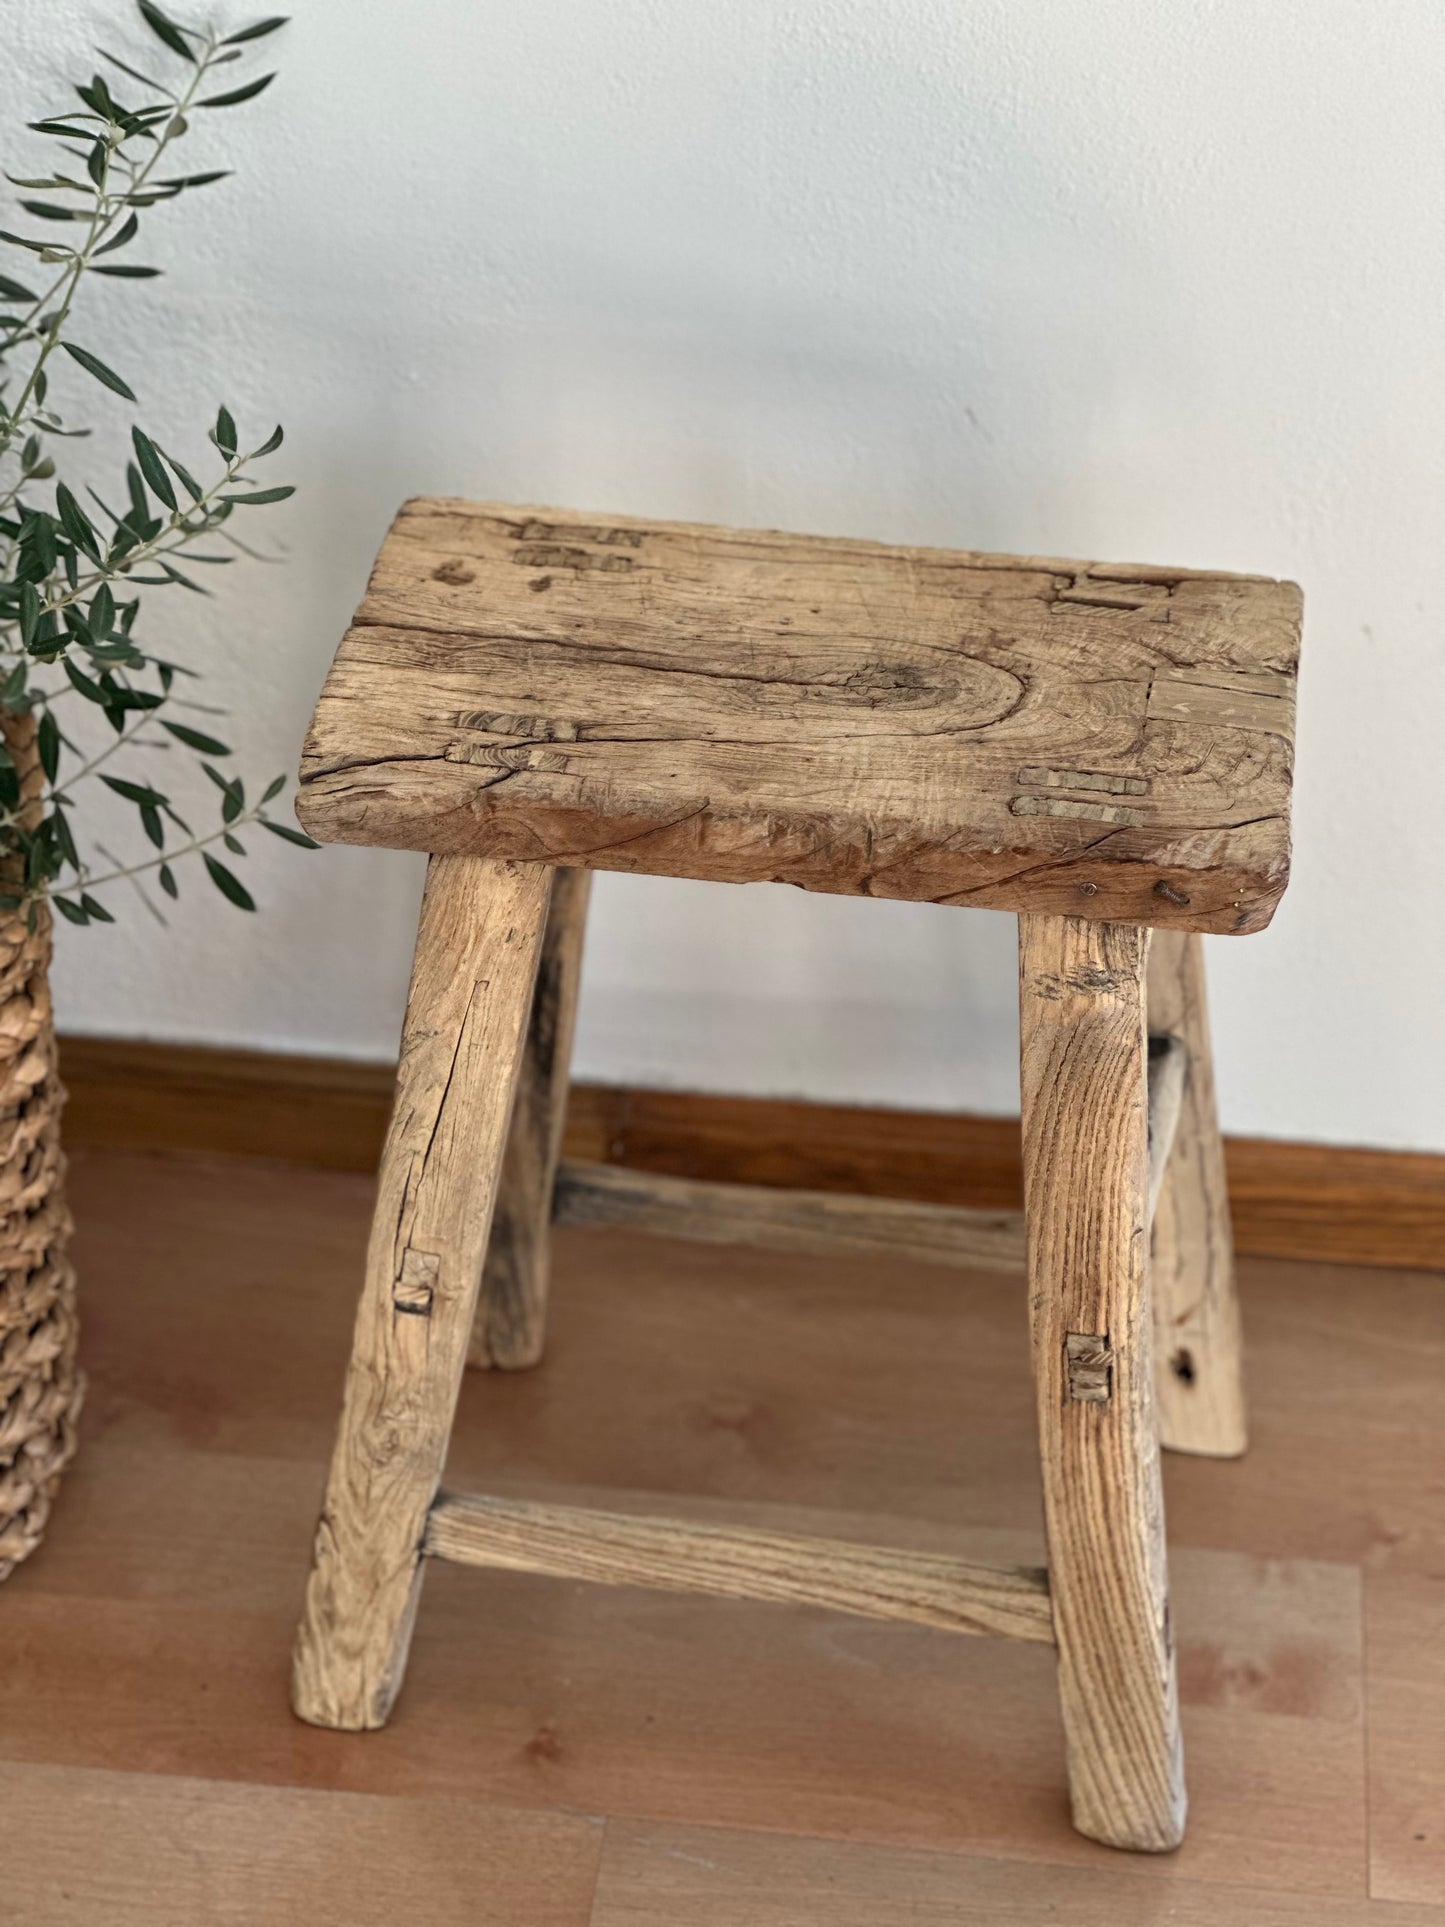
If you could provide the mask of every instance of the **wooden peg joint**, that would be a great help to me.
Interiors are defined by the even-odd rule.
[[[393,1288],[393,1305],[397,1311],[411,1315],[430,1316],[441,1262],[439,1255],[406,1247],[403,1252],[400,1274]]]
[[[1107,1404],[1111,1398],[1115,1354],[1109,1343],[1108,1334],[1084,1334],[1066,1333],[1065,1352],[1070,1399],[1080,1402]]]

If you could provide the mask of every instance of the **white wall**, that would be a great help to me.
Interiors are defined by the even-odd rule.
[[[1244,569],[1296,576],[1308,591],[1294,884],[1269,934],[1210,944],[1226,1125],[1244,1133],[1445,1149],[1445,783],[1440,549],[1444,539],[1445,9],[1428,0],[824,0],[300,0],[270,95],[197,134],[195,160],[234,156],[239,178],[152,221],[165,281],[115,297],[83,337],[132,375],[154,432],[189,448],[222,394],[253,429],[284,419],[297,498],[270,523],[288,566],[237,572],[221,600],[170,611],[170,633],[210,659],[253,767],[292,766],[309,706],[392,510],[409,492],[450,492],[935,543]],[[605,877],[599,886],[579,1063],[589,1077],[1004,1111],[1015,1105],[1012,922],[991,914]],[[304,857],[275,843],[252,868],[264,914],[245,920],[199,887],[164,934],[137,910],[115,932],[63,932],[60,1011],[71,1028],[383,1057],[395,1043],[419,876],[416,859],[354,850]],[[19,69],[5,90],[12,167],[19,110],[47,107],[93,35],[140,48],[119,0],[10,0],[6,29]]]

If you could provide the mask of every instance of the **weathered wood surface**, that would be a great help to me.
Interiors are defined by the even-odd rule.
[[[1167,1851],[1182,1839],[1186,1803],[1169,1614],[1148,1289],[1145,967],[1148,931],[1051,917],[1020,918],[1021,1076],[1029,1285],[1049,1567],[1074,1818],[1079,1830],[1112,1846]]]
[[[898,1260],[1010,1270],[1023,1269],[1024,1253],[1022,1213],[983,1211],[878,1198],[680,1179],[599,1163],[566,1160],[559,1168],[555,1200],[556,1223],[568,1225],[622,1225],[698,1242],[746,1245],[813,1254],[886,1257]]]
[[[586,870],[556,870],[527,1035],[468,1358],[473,1367],[527,1368],[538,1363],[543,1353],[550,1272],[550,1230],[554,1183],[566,1114],[570,1064],[591,876]]]
[[[813,889],[1222,931],[1262,928],[1285,885],[1300,598],[1294,586],[1260,578],[974,554],[423,498],[400,511],[327,681],[305,749],[298,814],[317,838],[732,881],[783,880]]]
[[[395,1103],[379,1175],[376,1205],[343,1405],[294,1658],[293,1706],[303,1720],[353,1730],[383,1725],[402,1679],[423,1569],[420,1550],[425,1521],[437,1491],[462,1377],[552,882],[547,867],[452,856],[433,858],[428,873],[402,1040]]]
[[[1235,1457],[1247,1448],[1247,1427],[1243,1385],[1241,1324],[1223,1147],[1217,1120],[1202,941],[1196,934],[1160,931],[1151,945],[1147,989],[1150,1028],[1168,1030],[1184,1041],[1188,1066],[1174,1146],[1157,1198],[1152,1223],[1151,1286],[1154,1307],[1155,1371],[1160,1439],[1166,1447],[1210,1456]]]
[[[1173,1034],[1150,1034],[1148,1041],[1147,1084],[1148,1117],[1147,1136],[1149,1171],[1148,1200],[1151,1223],[1178,1130],[1188,1072],[1188,1054],[1182,1040]]]
[[[601,1583],[820,1607],[880,1620],[909,1622],[968,1634],[992,1634],[1048,1643],[1054,1639],[1047,1574],[1040,1568],[981,1565],[946,1555],[790,1535],[749,1527],[732,1527],[477,1495],[443,1495],[431,1512],[424,1546],[428,1554],[466,1563]]]

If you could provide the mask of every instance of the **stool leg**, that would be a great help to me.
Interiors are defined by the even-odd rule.
[[[550,1273],[550,1235],[553,1187],[562,1140],[591,872],[561,867],[555,874],[534,999],[468,1357],[471,1367],[525,1368],[538,1364],[543,1352]]]
[[[1148,1010],[1150,1030],[1178,1035],[1186,1046],[1188,1067],[1180,1117],[1154,1217],[1151,1268],[1155,1329],[1156,1385],[1161,1443],[1171,1449],[1211,1456],[1238,1456],[1247,1444],[1241,1361],[1241,1329],[1223,1152],[1216,1114],[1202,942],[1198,934],[1159,930],[1153,934],[1148,965]]]
[[[368,1256],[342,1410],[294,1659],[293,1706],[313,1724],[349,1729],[380,1727],[401,1684],[420,1587],[422,1534],[441,1476],[459,1390],[548,905],[552,872],[543,866],[444,855],[431,859],[415,953],[392,1116],[382,1160]]]
[[[1178,1846],[1183,1834],[1185,1794],[1169,1614],[1147,1280],[1147,1047],[1143,980],[1149,933],[1139,928],[1038,915],[1020,917],[1021,1079],[1029,1289],[1050,1579],[1074,1822],[1084,1834],[1116,1847],[1160,1851]]]

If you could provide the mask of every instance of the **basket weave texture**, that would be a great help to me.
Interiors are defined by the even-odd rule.
[[[62,1472],[75,1450],[76,1424],[84,1387],[76,1362],[77,1322],[75,1276],[67,1254],[72,1225],[65,1199],[60,1123],[64,1092],[59,1080],[48,976],[51,948],[51,912],[44,903],[0,918],[0,1580],[39,1546]],[[37,752],[34,718],[4,714],[0,726],[20,781],[22,816],[38,808],[45,784]]]

